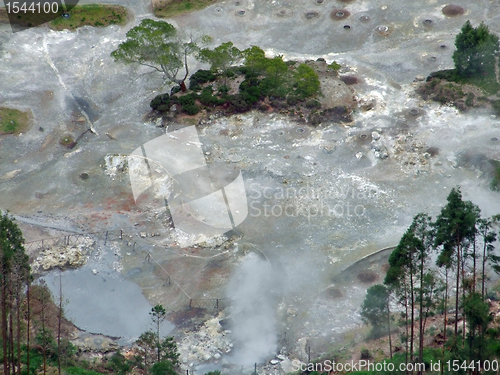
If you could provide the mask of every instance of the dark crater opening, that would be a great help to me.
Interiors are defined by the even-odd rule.
[[[449,4],[450,5],[446,5],[442,10],[442,13],[447,16],[452,17],[454,17],[462,15],[466,12],[465,11],[462,7],[457,5]]]
[[[319,17],[319,13],[314,11],[310,11],[310,12],[305,13],[305,18],[308,19],[313,19]]]
[[[333,9],[330,15],[333,21],[334,20],[342,20],[347,18],[350,16],[350,12],[345,9]]]

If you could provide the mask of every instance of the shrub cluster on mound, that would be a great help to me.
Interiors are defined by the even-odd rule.
[[[254,109],[267,110],[269,106],[280,109],[287,108],[303,108],[309,111],[318,111],[321,107],[320,102],[315,98],[320,92],[320,84],[318,76],[314,69],[306,63],[284,62],[281,56],[269,59],[264,56],[264,52],[257,47],[252,47],[254,54],[245,60],[245,65],[239,66],[228,66],[223,69],[199,70],[189,78],[189,90],[184,93],[176,90],[171,94],[160,94],[151,101],[150,105],[153,110],[161,112],[170,110],[174,104],[177,111],[193,116],[203,109],[209,112],[217,108],[226,113],[241,113]],[[254,55],[258,54],[258,58]]]

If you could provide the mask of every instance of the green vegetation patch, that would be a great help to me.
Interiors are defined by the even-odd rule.
[[[189,12],[203,9],[210,5],[216,3],[216,0],[159,0],[154,6],[154,12],[155,16],[163,18],[168,18],[176,16],[185,13]]]
[[[0,134],[18,134],[22,132],[28,128],[30,124],[30,119],[31,117],[29,112],[23,112],[15,109],[7,108],[0,108]]]
[[[118,5],[111,5],[90,4],[86,5],[79,5],[72,9],[68,18],[62,18],[62,10],[59,17],[55,19],[50,23],[50,27],[56,30],[71,29],[75,29],[79,27],[86,26],[102,27],[114,24],[122,25],[126,23],[127,19],[127,10],[125,7]]]
[[[66,368],[65,371],[67,375],[102,375],[102,373],[91,370],[87,370],[80,367],[68,367],[70,368]]]
[[[496,191],[500,191],[500,161],[494,160],[490,160],[490,161],[493,165],[494,169],[493,174],[493,178],[491,182],[491,189]]]

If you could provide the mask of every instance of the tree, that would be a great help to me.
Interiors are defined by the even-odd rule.
[[[383,285],[377,284],[369,288],[365,298],[361,307],[361,316],[364,322],[371,324],[372,328],[370,336],[374,337],[378,337],[387,332],[390,313],[388,306],[390,293],[388,288]]]
[[[164,362],[168,362],[172,364],[173,368],[177,368],[179,365],[179,355],[176,342],[174,341],[173,337],[167,337],[162,340],[158,341],[155,333],[151,331],[143,332],[135,343],[139,348],[139,354],[143,360],[146,373],[154,363]],[[160,353],[158,358],[158,352]]]
[[[499,44],[499,38],[495,35],[489,32],[488,28],[483,22],[476,28],[472,27],[470,21],[467,21],[462,28],[460,33],[456,37],[455,42],[456,50],[452,55],[458,74],[464,77],[469,77],[483,73],[494,72],[495,62],[496,64],[495,56],[500,49]]]
[[[0,287],[1,309],[1,322],[2,338],[3,360],[4,373],[8,374],[11,368],[14,372],[16,367],[20,365],[19,347],[20,348],[18,341],[18,351],[17,364],[14,354],[14,344],[13,315],[16,314],[17,320],[17,337],[20,342],[20,321],[21,295],[24,285],[31,278],[30,269],[27,256],[23,245],[24,241],[21,230],[7,212],[0,215]]]
[[[124,375],[131,371],[131,366],[129,362],[123,354],[119,350],[113,354],[110,359],[110,363],[109,366],[113,371],[113,373],[119,375]]]
[[[158,362],[153,365],[150,370],[151,374],[154,375],[176,375],[176,372],[172,364],[173,363],[166,361],[168,362]]]
[[[211,50],[207,48],[201,49],[198,53],[197,58],[202,62],[210,64],[211,71],[222,73],[226,75],[228,69],[242,58],[243,52],[234,46],[232,42],[226,42]],[[223,82],[226,82],[225,77]]]
[[[187,56],[195,50],[196,46],[193,41],[187,42],[180,41],[177,35],[177,31],[173,25],[163,21],[156,21],[149,19],[144,19],[140,25],[133,28],[126,33],[127,40],[119,45],[117,49],[110,54],[116,61],[120,61],[126,63],[135,63],[149,67],[159,72],[163,73],[163,77],[166,82],[178,84],[184,92],[186,89],[185,81],[188,76],[189,72],[187,61]],[[186,74],[180,79],[176,77],[183,66]]]
[[[154,359],[156,356],[157,349],[156,340],[156,335],[152,331],[148,331],[141,334],[136,342],[139,349],[139,354],[142,358],[144,363],[144,368],[147,373],[150,366],[154,363]]]
[[[278,55],[271,59],[266,59],[268,60],[266,68],[266,72],[268,76],[272,79],[274,86],[278,86],[279,82],[288,71],[288,67],[284,61],[282,55]]]
[[[320,89],[320,83],[319,78],[317,74],[314,69],[303,63],[304,64],[300,64],[295,73],[296,87],[296,91],[298,95],[304,98],[311,97],[319,93]]]
[[[261,73],[265,70],[267,63],[264,51],[260,47],[256,46],[251,46],[251,47],[243,51],[243,55],[245,59],[244,62],[245,66],[251,70],[253,74],[257,74]]]
[[[160,359],[160,328],[161,324],[166,318],[166,311],[163,306],[161,304],[154,306],[151,310],[150,314],[156,328],[157,354],[157,360],[159,363]]]
[[[479,218],[479,208],[469,201],[463,201],[460,188],[452,188],[452,190],[447,198],[448,204],[443,207],[434,225],[435,229],[435,237],[434,246],[442,248],[437,260],[437,265],[447,265],[454,261],[456,274],[455,297],[455,326],[454,333],[456,337],[458,333],[458,319],[460,296],[461,276],[463,276],[463,268],[462,259],[464,252],[464,248],[474,235],[476,223]]]

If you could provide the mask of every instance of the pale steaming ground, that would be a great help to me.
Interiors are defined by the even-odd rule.
[[[228,295],[233,301],[231,308],[230,318],[232,322],[231,329],[236,348],[231,360],[246,367],[255,363],[260,363],[268,357],[270,353],[276,352],[277,346],[276,310],[281,284],[279,275],[267,260],[260,259],[255,253],[251,253],[245,257],[228,285]]]
[[[424,100],[414,93],[421,79],[436,70],[453,68],[454,37],[468,18],[475,26],[483,20],[498,34],[500,9],[498,1],[453,1],[468,10],[463,17],[446,17],[440,12],[446,1],[379,0],[344,2],[352,16],[341,22],[332,20],[330,11],[343,5],[338,0],[254,0],[220,1],[202,11],[184,15],[171,21],[179,30],[196,35],[212,35],[215,45],[232,40],[241,49],[254,45],[299,61],[322,58],[342,64],[341,75],[357,75],[359,83],[351,87],[359,103],[373,103],[371,111],[356,110],[350,124],[325,123],[315,128],[305,121],[297,122],[279,113],[253,112],[215,119],[197,129],[209,168],[229,168],[242,174],[246,187],[249,215],[236,231],[238,244],[228,241],[225,248],[186,249],[178,246],[158,209],[143,210],[134,203],[127,169],[106,175],[105,160],[111,155],[128,155],[143,144],[165,134],[165,129],[145,119],[151,98],[170,89],[161,85],[161,76],[147,69],[115,63],[110,55],[132,27],[151,17],[150,0],[113,0],[130,8],[135,17],[124,27],[82,28],[73,32],[36,28],[12,35],[10,25],[0,25],[0,105],[32,110],[36,124],[19,136],[1,136],[0,207],[35,225],[86,232],[120,229],[132,235],[119,254],[109,253],[110,258],[90,259],[88,264],[63,276],[67,313],[79,327],[131,339],[149,327],[150,306],[161,302],[169,310],[184,313],[191,298],[232,299],[231,308],[222,312],[230,323],[232,350],[214,345],[225,334],[222,328],[210,345],[197,338],[182,367],[194,375],[198,364],[224,367],[225,361],[243,365],[248,373],[284,349],[291,357],[306,361],[309,347],[313,359],[321,356],[341,341],[346,332],[362,325],[358,310],[369,286],[384,281],[360,282],[358,269],[342,273],[343,268],[377,250],[396,245],[417,212],[426,212],[436,217],[452,187],[460,185],[465,198],[479,205],[484,216],[500,213],[500,194],[490,190],[491,159],[500,160],[500,120],[485,109],[460,113],[455,108]],[[78,138],[88,126],[77,122],[81,106],[86,108],[98,134],[85,133],[73,150],[60,146],[59,141],[66,133]],[[153,252],[190,296],[175,293],[158,266],[132,245],[136,241]],[[58,293],[58,271],[45,277],[54,295]],[[388,158],[376,156],[374,144],[388,148]],[[190,73],[207,66],[191,60]],[[368,262],[367,270],[376,273],[379,262]],[[388,27],[390,35],[380,36],[379,27]],[[426,152],[430,147],[436,151],[433,156]],[[305,17],[313,10],[318,17]]]

